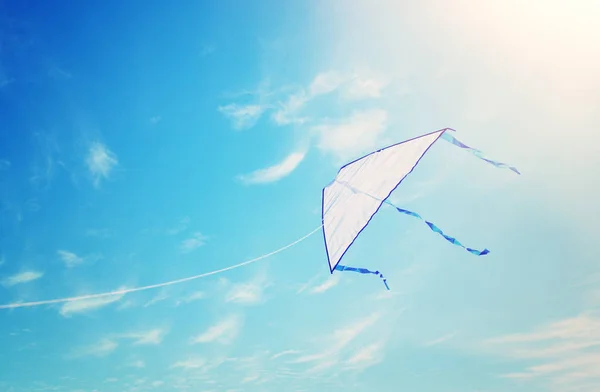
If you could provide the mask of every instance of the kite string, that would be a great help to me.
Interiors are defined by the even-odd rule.
[[[114,296],[122,296],[126,294],[169,286],[209,276],[217,274],[238,268],[267,258],[273,256],[290,248],[305,240],[318,231],[323,227],[322,223],[321,225],[302,237],[280,248],[244,262],[220,269],[188,277],[151,285],[144,286],[101,293],[70,297],[47,300],[27,302],[0,305],[0,309],[7,309],[38,306],[45,305],[86,300]]]

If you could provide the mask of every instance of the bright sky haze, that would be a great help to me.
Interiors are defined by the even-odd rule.
[[[443,240],[422,222],[384,206],[344,256],[343,264],[383,271],[391,291],[377,277],[345,272],[330,273],[321,232],[258,262],[192,281],[143,291],[40,306],[0,309],[0,390],[11,392],[57,391],[82,392],[252,391],[595,392],[600,384],[600,274],[596,219],[600,214],[600,29],[597,24],[600,6],[593,0],[469,1],[314,0],[294,1],[104,2],[0,0],[0,305],[73,297],[156,284],[222,269],[277,250],[320,227],[322,188],[331,182],[341,165],[388,145],[451,126],[459,140],[519,169],[522,175],[493,167],[444,141],[437,142],[389,199],[397,206],[418,212],[470,247],[492,251],[479,258]]]

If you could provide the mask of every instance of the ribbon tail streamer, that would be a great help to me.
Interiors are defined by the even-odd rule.
[[[441,235],[448,241],[453,244],[461,247],[465,249],[469,252],[477,256],[485,255],[489,253],[488,249],[479,250],[470,248],[465,246],[455,238],[445,234],[440,228],[433,223],[426,220],[417,213],[391,205],[395,208],[400,212],[417,218],[422,220],[429,226],[431,230]]]
[[[363,268],[358,268],[345,266],[338,264],[334,269],[334,270],[341,271],[348,271],[355,272],[363,274],[371,274],[378,275],[382,280],[387,290],[390,290],[389,285],[388,287],[387,281],[382,274],[378,271],[373,271]]]
[[[443,139],[451,143],[456,146],[464,149],[468,151],[480,159],[495,166],[499,168],[505,168],[509,169],[517,174],[522,174],[516,168],[500,162],[492,160],[484,156],[483,152],[479,150],[470,147],[466,145],[447,132],[444,132],[441,137]]]

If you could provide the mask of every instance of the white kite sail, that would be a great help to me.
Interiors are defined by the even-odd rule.
[[[446,130],[444,129],[408,140],[371,153],[342,167],[339,171],[334,181],[323,189],[322,208],[323,230],[328,261],[332,273],[347,250],[376,213],[384,202],[401,182],[413,169],[431,146]]]

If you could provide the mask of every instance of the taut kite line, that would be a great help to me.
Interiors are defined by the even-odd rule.
[[[87,295],[46,300],[0,305],[0,309],[8,309],[39,306],[116,296],[174,285],[232,270],[267,258],[284,251],[303,241],[318,231],[322,229],[330,271],[347,271],[378,275],[389,290],[386,280],[380,272],[371,270],[340,265],[341,260],[347,251],[384,203],[391,205],[399,212],[421,219],[435,232],[444,237],[447,241],[464,248],[471,253],[480,256],[489,253],[488,249],[478,250],[466,247],[453,237],[446,234],[434,224],[424,219],[418,214],[395,206],[387,200],[408,174],[412,172],[424,155],[437,140],[442,139],[470,152],[479,158],[499,168],[506,168],[520,174],[517,168],[486,158],[483,153],[464,144],[447,132],[454,130],[449,127],[398,143],[373,152],[343,166],[333,181],[322,190],[322,224],[304,236],[291,243],[271,252],[235,265],[193,276],[156,284]]]

